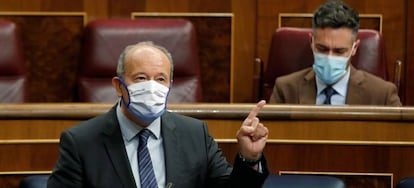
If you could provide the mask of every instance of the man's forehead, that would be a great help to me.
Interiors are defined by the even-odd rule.
[[[152,46],[146,45],[138,45],[133,47],[128,51],[128,55],[139,54],[162,54],[162,52],[158,49]]]
[[[131,59],[138,60],[150,58],[154,59],[154,58],[160,61],[165,61],[166,59],[169,63],[168,57],[159,49],[155,47],[148,45],[137,45],[129,50],[126,57],[129,61]]]
[[[325,28],[323,29],[316,29],[313,33],[313,37],[315,44],[319,45],[328,46],[332,48],[340,48],[347,47],[353,43],[353,34],[351,29],[347,28],[340,28],[336,29],[332,28]]]
[[[143,72],[150,72],[154,73],[155,72],[170,75],[170,64],[168,59],[162,51],[152,46],[146,45],[138,45],[130,49],[126,57],[125,66],[125,72],[129,74],[137,74],[137,70],[139,72],[145,71]]]

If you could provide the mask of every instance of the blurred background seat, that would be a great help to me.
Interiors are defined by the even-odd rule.
[[[341,179],[335,177],[329,176],[306,175],[269,175],[267,179],[266,179],[262,188],[344,188],[346,187],[344,183]]]
[[[112,77],[116,76],[116,67],[119,56],[127,45],[135,44],[142,41],[152,41],[156,44],[164,47],[171,53],[174,63],[174,72],[172,88],[167,101],[171,103],[198,102],[202,100],[200,75],[198,53],[195,31],[191,22],[184,19],[162,18],[143,18],[135,20],[117,20],[113,19],[92,21],[86,27],[83,51],[83,59],[80,68],[78,84],[79,101],[84,102],[115,102],[117,98],[115,90],[112,86],[111,81]]]
[[[20,188],[46,188],[47,186],[47,180],[48,182],[49,175],[31,175],[26,177],[20,182],[19,187]]]
[[[255,84],[258,88],[256,95],[258,99],[269,99],[274,85],[275,79],[280,76],[286,75],[297,71],[312,66],[313,62],[313,54],[311,49],[311,45],[309,37],[309,33],[312,32],[312,28],[304,28],[282,27],[275,30],[273,34],[266,67],[264,70],[264,64],[260,59],[256,59],[257,72],[255,78]],[[364,70],[384,79],[395,83],[398,90],[401,74],[401,62],[397,62],[395,68],[395,74],[393,79],[389,79],[385,51],[382,36],[378,31],[367,29],[360,29],[357,36],[360,41],[360,45],[356,53],[351,60],[352,65],[358,69]]]
[[[4,20],[0,20],[0,86],[0,103],[21,103],[27,101],[26,90],[25,62],[24,57],[23,48],[20,36],[20,32],[16,24],[12,22]]]
[[[396,188],[414,188],[414,177],[407,177],[402,179],[397,183]]]

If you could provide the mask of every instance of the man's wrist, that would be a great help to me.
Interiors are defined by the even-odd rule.
[[[240,160],[246,165],[252,167],[253,167],[259,164],[262,158],[262,154],[260,154],[260,157],[258,159],[254,160],[245,158],[239,151],[238,157],[239,155]]]

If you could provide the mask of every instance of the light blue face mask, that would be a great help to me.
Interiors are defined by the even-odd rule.
[[[336,56],[328,55],[320,53],[314,51],[313,53],[314,57],[314,61],[313,68],[315,72],[317,77],[325,83],[329,85],[330,85],[336,82],[345,75],[347,67],[348,61],[350,59],[352,52],[354,48],[354,43],[352,46],[351,52],[348,57]]]
[[[121,100],[130,114],[131,114],[136,118],[145,123],[150,123],[162,115],[166,110],[166,105],[169,92],[170,88],[156,82],[157,81],[151,80],[137,83],[127,86],[121,77],[120,82],[125,88],[128,93],[128,104],[122,96]]]

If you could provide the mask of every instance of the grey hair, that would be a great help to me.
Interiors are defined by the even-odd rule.
[[[170,63],[170,81],[174,80],[173,79],[173,69],[174,71],[173,61],[172,57],[170,53],[165,47],[158,45],[155,44],[151,41],[143,41],[145,42],[140,42],[136,44],[126,46],[122,53],[121,53],[119,58],[118,61],[117,68],[116,72],[118,77],[122,77],[124,75],[125,71],[125,60],[127,55],[131,49],[136,47],[143,46],[148,46],[153,47],[159,50],[164,53],[167,57]]]

